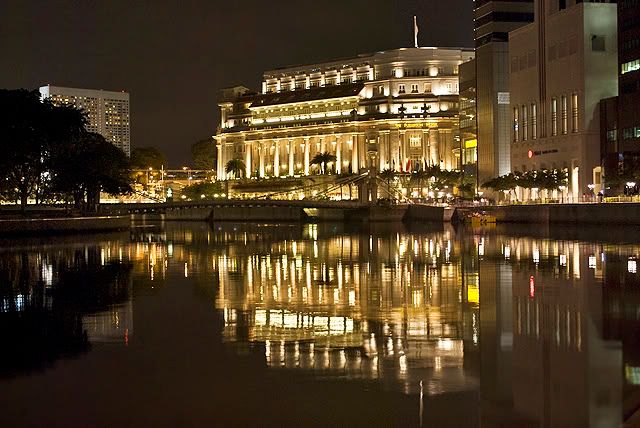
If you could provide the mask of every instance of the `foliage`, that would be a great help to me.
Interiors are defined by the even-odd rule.
[[[244,177],[246,166],[243,160],[236,158],[237,159],[232,159],[227,162],[225,169],[226,174],[231,174],[235,178],[239,178]]]
[[[398,174],[394,170],[390,169],[385,169],[378,174],[379,178],[385,181],[387,185],[387,193],[391,196],[394,189],[392,187],[391,182],[395,180]]]
[[[166,158],[164,154],[156,148],[152,147],[140,147],[132,150],[130,159],[131,169],[146,169],[150,168],[159,169],[167,165]]]
[[[0,133],[3,137],[0,143],[4,152],[0,160],[0,169],[3,173],[3,178],[0,182],[0,197],[9,201],[19,201],[24,209],[29,198],[35,198],[36,203],[58,199],[67,200],[72,199],[80,202],[86,197],[89,202],[97,202],[100,190],[115,193],[128,190],[126,179],[128,164],[125,154],[98,135],[87,133],[85,129],[86,119],[82,111],[68,106],[55,106],[47,100],[41,101],[38,91],[16,90],[0,90]]]
[[[181,190],[181,194],[188,199],[192,200],[207,199],[211,199],[226,192],[225,191],[221,182],[200,182],[202,183],[193,184],[185,187]],[[204,198],[201,196],[204,195]]]
[[[328,172],[326,167],[329,164],[336,162],[337,158],[336,156],[328,152],[324,152],[322,153],[318,153],[314,156],[310,162],[311,165],[315,165],[320,167],[321,174],[324,174]]]
[[[212,139],[207,139],[194,143],[191,148],[193,166],[195,169],[212,170],[215,168],[216,160],[216,150]]]
[[[562,186],[566,186],[568,181],[568,171],[557,169],[551,170],[537,170],[531,171],[510,173],[487,181],[481,186],[498,192],[503,191],[513,191],[517,187],[529,189],[541,189],[549,191],[557,190]]]
[[[115,195],[132,192],[128,176],[129,164],[126,154],[107,141],[100,134],[85,132],[76,137],[53,154],[52,171],[52,192],[64,195],[72,199],[76,206],[81,206],[86,199],[86,207],[94,207],[99,201],[100,191]]]

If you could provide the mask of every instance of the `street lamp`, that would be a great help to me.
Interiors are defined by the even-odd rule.
[[[634,190],[636,185],[636,182],[626,182],[626,186],[628,195],[631,196],[632,196]]]

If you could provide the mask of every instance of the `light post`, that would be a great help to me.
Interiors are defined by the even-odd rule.
[[[151,167],[148,168],[147,177],[147,192],[149,195],[150,196],[151,194],[151,190],[150,192],[151,186],[151,181],[153,168]]]
[[[560,190],[561,202],[562,203],[564,203],[564,193],[567,188],[566,186],[562,185],[557,188]]]
[[[634,189],[635,189],[636,184],[637,183],[629,181],[631,182],[626,182],[627,193],[629,196],[633,196]]]

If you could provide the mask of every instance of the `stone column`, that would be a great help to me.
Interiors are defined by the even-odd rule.
[[[294,175],[294,166],[295,148],[294,141],[293,139],[289,139],[289,158],[288,162],[289,164],[288,166],[289,170],[288,175],[291,177],[295,176]]]
[[[252,173],[252,164],[251,166],[252,158],[252,147],[251,142],[246,142],[245,145],[245,174],[246,178],[250,178]]]
[[[353,173],[357,173],[359,169],[358,154],[358,137],[356,133],[352,134],[352,159],[351,164]]]
[[[280,148],[280,144],[279,140],[274,140],[275,148],[275,150],[273,164],[274,177],[279,177],[280,175],[280,158],[279,154]]]
[[[400,155],[399,157],[400,167],[400,171],[404,171],[406,167],[407,160],[406,159],[407,155],[406,140],[406,131],[404,130],[400,130],[399,141],[399,151]]]
[[[309,175],[310,163],[310,144],[309,137],[304,137],[304,173],[305,175]]]
[[[322,153],[326,152],[326,140],[324,136],[321,136],[320,139],[320,153]]]
[[[359,162],[359,166],[362,168],[366,168],[369,166],[368,163],[367,143],[365,136],[362,132],[359,136],[358,140]]]
[[[217,156],[217,179],[219,180],[223,180],[225,176],[224,165],[224,155],[222,149],[221,138],[220,140],[219,138],[217,146],[216,144]]]
[[[438,133],[437,129],[432,128],[429,132],[430,157],[432,165],[440,165],[439,151],[438,142]]]
[[[259,141],[259,176],[260,178],[264,178],[265,174],[265,144],[263,140]]]
[[[342,137],[340,136],[336,136],[336,169],[335,167],[336,174],[340,174],[341,173],[342,163]]]
[[[422,152],[422,163],[421,168],[425,168],[425,164],[429,164],[429,151],[428,134],[428,130],[424,129],[423,129],[421,141]]]

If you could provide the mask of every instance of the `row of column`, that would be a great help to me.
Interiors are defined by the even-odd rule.
[[[291,176],[298,174],[309,175],[311,171],[311,160],[315,154],[328,152],[336,156],[335,171],[338,174],[342,173],[346,167],[350,167],[352,171],[357,172],[360,168],[366,166],[364,148],[362,136],[357,134],[348,134],[329,137],[310,137],[264,140],[245,141],[245,154],[246,176],[251,177],[257,169],[258,177],[272,176],[276,177]]]
[[[452,152],[453,144],[453,134],[451,130],[442,129],[402,130],[395,131],[383,130],[369,136],[365,133],[352,133],[329,136],[303,137],[245,141],[237,144],[244,144],[244,160],[246,167],[245,176],[274,177],[301,175],[311,175],[311,160],[315,154],[329,152],[336,157],[334,169],[337,174],[344,172],[347,167],[353,172],[358,172],[361,168],[374,167],[380,170],[391,169],[398,171],[414,170],[413,160],[417,160],[426,165],[438,165],[445,170],[455,168]],[[233,159],[236,147],[225,143],[224,136],[218,139],[218,179],[226,179],[225,167],[228,160]],[[414,138],[420,144],[411,144]]]

